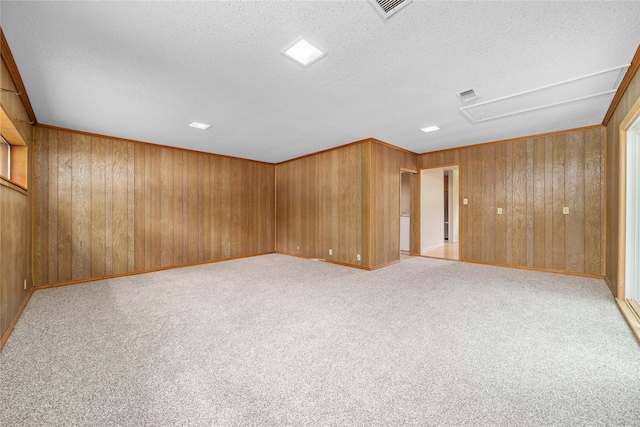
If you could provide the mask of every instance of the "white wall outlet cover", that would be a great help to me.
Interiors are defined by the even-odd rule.
[[[501,214],[503,213],[503,209],[501,208],[497,208],[497,214]]]
[[[468,205],[468,198],[463,198],[463,205]]]
[[[568,213],[569,215],[569,207],[563,207],[563,214],[567,215]]]

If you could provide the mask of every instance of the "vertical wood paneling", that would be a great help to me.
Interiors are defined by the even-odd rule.
[[[173,171],[173,152],[169,149],[161,149],[160,152],[160,207],[160,266],[163,267],[173,265],[174,259],[174,243],[173,239],[174,235],[174,224],[173,220],[174,212],[173,206],[175,197],[173,192],[174,188],[173,183],[174,173],[166,173],[166,171]]]
[[[171,231],[173,232],[173,265],[179,265],[187,262],[183,256],[184,252],[183,241],[183,225],[184,196],[183,187],[184,189],[183,176],[183,152],[176,150],[172,152],[173,156],[173,218]],[[215,253],[211,259],[216,259]]]
[[[553,185],[552,190],[553,194],[552,223],[552,247],[553,261],[552,268],[557,269],[564,269],[566,265],[565,234],[565,218],[563,214],[565,187],[564,160],[565,150],[565,135],[561,135],[553,142],[552,149],[552,173]]]
[[[454,158],[460,163],[460,198],[469,197],[469,206],[460,206],[460,255],[461,259],[591,274],[602,274],[604,213],[603,201],[604,187],[604,132],[601,127],[567,132],[548,136],[454,150],[417,156],[419,168],[443,166]],[[569,207],[570,215],[562,215],[564,205]],[[497,215],[496,207],[504,207],[503,215]]]
[[[482,167],[481,171],[482,177],[482,190],[481,199],[477,202],[481,204],[483,223],[481,231],[481,238],[483,243],[481,247],[482,259],[495,259],[496,255],[496,232],[498,219],[502,219],[505,215],[497,215],[497,207],[503,207],[505,206],[496,204],[496,194],[497,188],[496,181],[501,177],[496,177],[495,170],[495,146],[489,146],[481,148],[482,158]]]
[[[91,244],[92,233],[91,218],[91,196],[92,182],[90,137],[83,135],[72,135],[72,168],[71,172],[73,179],[71,199],[72,220],[73,228],[71,247],[72,251],[72,280],[91,276],[92,257]]]
[[[113,260],[113,274],[124,273],[128,271],[128,223],[127,219],[128,211],[128,173],[127,169],[128,161],[128,148],[126,143],[118,141],[113,143],[112,189],[113,193],[112,202],[112,228],[113,236],[111,249]]]
[[[58,191],[57,195],[58,205],[57,214],[58,218],[57,225],[57,250],[58,258],[57,269],[58,280],[63,281],[68,281],[72,280],[72,205],[72,169],[71,146],[72,134],[61,132],[58,133]]]
[[[538,138],[533,141],[533,204],[533,267],[545,268],[546,249],[545,240],[546,236],[545,221],[545,159],[545,142],[544,138]]]
[[[566,268],[571,271],[584,271],[584,259],[585,249],[584,244],[585,240],[584,233],[584,197],[585,189],[584,176],[585,172],[584,157],[585,146],[584,143],[584,135],[574,133],[567,135],[565,146],[565,206],[569,207],[569,215],[565,215]]]
[[[604,227],[603,220],[603,208],[602,199],[596,196],[600,193],[603,186],[603,170],[601,167],[603,156],[603,148],[599,141],[597,132],[590,132],[585,136],[584,147],[584,186],[585,190],[584,207],[584,243],[585,251],[584,256],[585,268],[585,272],[592,274],[604,274],[601,255],[603,250],[602,241]]]
[[[128,249],[127,262],[127,271],[135,271],[135,144],[127,144],[128,154],[127,177],[128,184],[127,189],[128,200],[127,201],[127,245]]]
[[[275,251],[273,238],[275,203],[274,165],[105,138],[92,137],[73,132],[37,127],[38,148],[36,152],[34,185],[37,189],[35,219],[39,234],[47,237],[35,239],[37,257],[34,267],[37,271],[36,284],[43,285],[220,259]]]
[[[145,215],[145,146],[137,144],[134,150],[135,159],[134,164],[135,171],[134,176],[134,208],[135,210],[134,215],[135,219],[134,230],[134,248],[135,254],[134,271],[140,271],[145,269],[145,248],[146,244],[145,237],[145,226],[147,219]]]
[[[277,251],[321,258],[347,264],[368,267],[374,267],[399,259],[399,199],[400,167],[416,169],[415,156],[371,141],[357,143],[277,165],[276,191],[277,197]],[[357,259],[359,253],[362,259]]]
[[[40,231],[48,234],[48,246],[49,262],[46,269],[42,267],[42,271],[48,271],[48,276],[43,276],[41,280],[58,280],[58,178],[58,145],[57,132],[47,132],[49,133],[38,132],[38,140],[48,145],[48,193],[48,197],[47,210],[35,212],[43,216],[36,217],[35,223],[39,225],[46,223],[48,228]],[[45,190],[37,188],[35,192],[37,201],[39,202],[39,195],[44,193]],[[38,167],[35,168],[37,174]],[[44,134],[49,137],[43,137]],[[36,281],[35,283],[44,283]],[[39,149],[38,145],[35,150]],[[42,203],[34,203],[37,205]]]
[[[549,268],[553,267],[553,190],[553,138],[551,137],[545,137],[545,197],[544,201],[545,205],[544,209],[545,213],[545,262],[544,266]]]
[[[114,274],[113,263],[113,243],[114,239],[113,232],[113,164],[114,159],[113,154],[113,142],[110,140],[105,140],[105,214],[105,273],[108,275]],[[53,281],[51,279],[47,282],[42,283],[44,284],[61,282],[63,280]]]
[[[153,146],[150,151],[150,168],[151,190],[150,221],[150,243],[151,247],[150,258],[150,264],[149,268],[158,268],[162,266],[162,193],[164,189],[161,180],[162,171],[161,166],[161,154],[163,149],[159,147]]]
[[[106,275],[106,207],[106,184],[105,180],[106,174],[106,144],[104,140],[97,138],[91,138],[91,194],[90,198],[91,208],[91,277],[99,277]]]
[[[507,252],[506,241],[506,216],[504,210],[506,206],[506,185],[505,181],[506,171],[506,148],[504,144],[494,146],[494,157],[495,161],[493,165],[487,163],[487,168],[491,169],[494,173],[495,193],[495,207],[503,207],[503,215],[494,214],[495,211],[491,213],[495,218],[494,236],[493,240],[495,247],[495,262],[502,263],[506,263]]]
[[[512,199],[508,214],[512,220],[512,233],[511,246],[506,249],[512,253],[511,263],[518,265],[527,265],[527,250],[526,246],[527,238],[526,234],[527,228],[527,141],[519,141],[512,144]]]
[[[49,185],[49,146],[48,139],[38,142],[39,148],[32,153],[39,159],[35,163],[38,168],[34,175],[34,188],[40,189],[40,203],[35,205],[35,215],[41,218],[45,218],[45,213],[49,204],[49,193],[48,189]],[[49,238],[45,222],[41,223],[35,224],[34,237],[34,264],[38,267],[33,269],[35,278],[42,278],[47,277],[48,273],[49,249]]]

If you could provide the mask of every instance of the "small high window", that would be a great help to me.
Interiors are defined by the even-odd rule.
[[[9,143],[0,135],[0,175],[8,180],[12,179],[11,178],[11,147]]]

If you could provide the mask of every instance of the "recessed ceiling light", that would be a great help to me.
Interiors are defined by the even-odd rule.
[[[426,133],[435,131],[440,130],[440,128],[436,126],[431,126],[423,128],[420,130]]]
[[[305,67],[325,56],[326,54],[306,40],[301,36],[300,36],[281,51],[281,53]]]
[[[211,125],[194,121],[190,123],[189,126],[195,128],[202,130],[206,130],[211,127]]]

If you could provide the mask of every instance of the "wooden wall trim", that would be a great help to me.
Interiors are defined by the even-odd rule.
[[[606,280],[606,278],[604,275],[575,272],[570,271],[538,267],[534,267],[517,265],[500,263],[492,262],[471,260],[465,259],[460,259],[460,262],[501,267],[520,269],[524,270],[535,271],[558,274],[591,278]]]
[[[32,124],[36,124],[37,122],[35,114],[31,104],[25,87],[14,58],[1,27],[0,28],[0,56],[4,61],[15,84],[26,111]]]
[[[602,124],[606,126],[609,122],[628,87],[640,67],[640,44],[637,49],[629,67],[618,88],[603,120]]]
[[[23,311],[31,297],[34,292],[33,286],[28,292],[10,324],[0,340],[0,353],[8,340],[15,326]]]
[[[468,149],[484,147],[494,145],[509,143],[526,140],[542,138],[571,133],[605,128],[605,126],[601,124],[589,126],[552,132],[525,136],[508,139],[463,146],[428,152],[420,153],[418,156],[438,154],[455,151],[455,150]]]
[[[304,155],[283,161],[275,164],[280,165],[290,162],[325,153],[349,147],[354,145],[361,144],[368,142],[372,142],[381,145],[403,152],[417,156],[418,154],[416,153],[391,144],[374,138],[368,138],[364,139],[345,144],[309,154]]]
[[[417,156],[419,154],[400,147],[394,145],[374,138],[370,138],[369,140],[380,145],[382,145],[390,148],[396,150],[413,155]]]
[[[314,156],[350,147],[356,145],[372,141],[368,138],[366,139],[360,140],[327,149],[312,153],[311,153],[290,159],[274,164],[277,166],[292,162]]]
[[[144,274],[161,271],[195,266],[239,259],[260,256],[270,254],[275,252],[263,252],[265,253],[260,253],[230,257],[222,259],[211,260],[199,262],[170,266],[138,271],[122,273],[76,280],[36,286],[31,289],[39,290],[62,287],[109,279],[117,278],[135,275]]]
[[[188,153],[203,154],[236,160],[240,160],[270,165],[274,165],[273,163],[237,157],[214,153],[188,149],[184,148],[153,143],[105,135],[93,133],[72,129],[37,123],[36,127],[47,129],[55,131],[67,132],[91,137],[107,139],[114,141],[138,144],[145,146],[165,148],[182,151]]]

